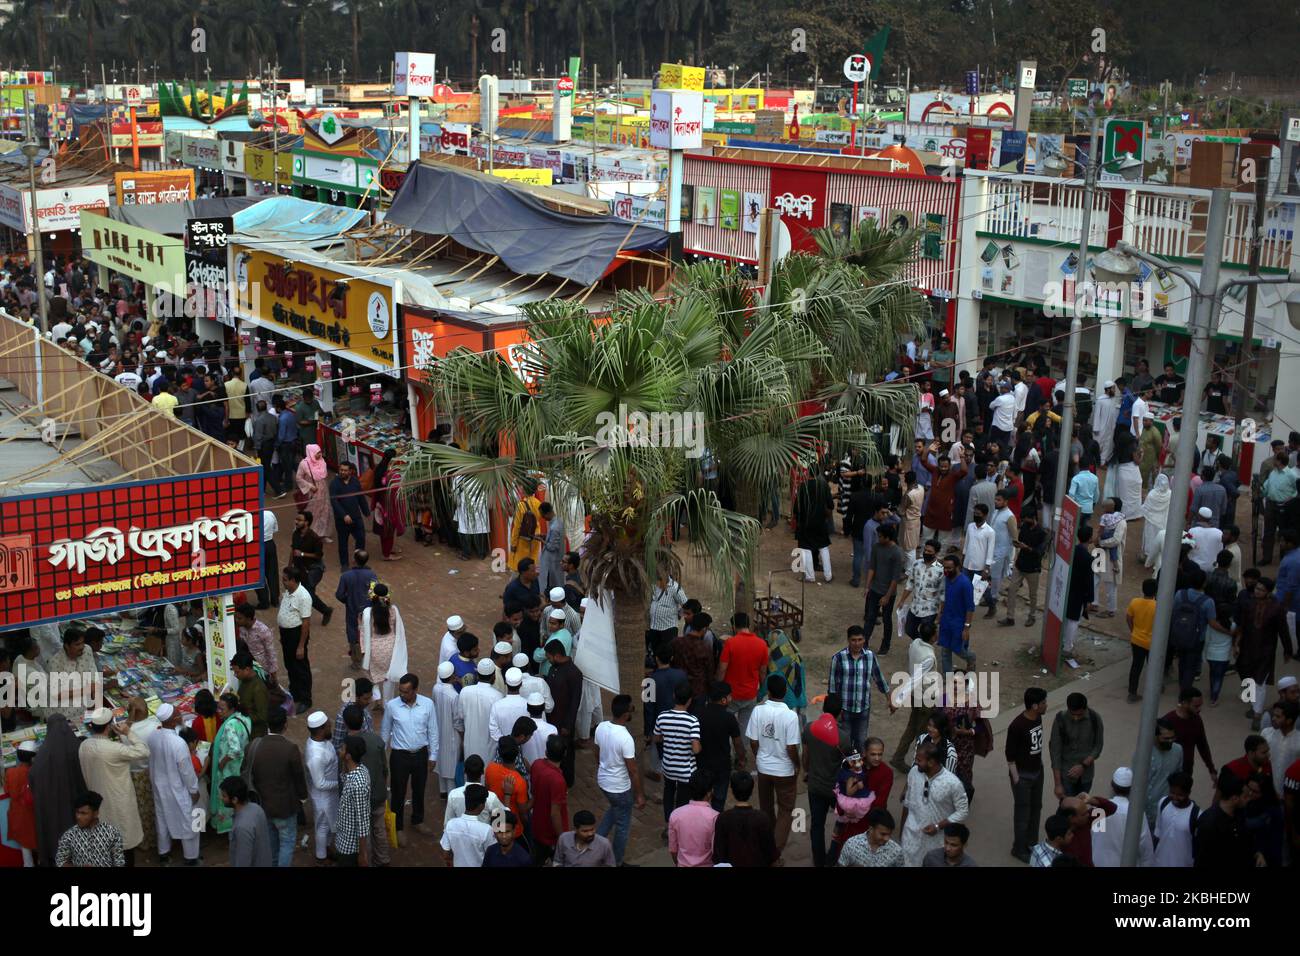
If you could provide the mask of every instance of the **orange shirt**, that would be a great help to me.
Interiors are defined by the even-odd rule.
[[[485,784],[516,817],[516,839],[523,836],[523,826],[524,812],[522,808],[528,797],[528,785],[517,771],[498,762],[493,762],[486,767],[484,776]],[[508,800],[504,790],[504,782],[511,777],[514,782],[514,792]]]
[[[4,782],[5,793],[9,799],[8,818],[8,834],[10,839],[28,850],[36,850],[37,844],[34,809],[32,795],[27,787],[30,764],[19,764],[5,771]]]

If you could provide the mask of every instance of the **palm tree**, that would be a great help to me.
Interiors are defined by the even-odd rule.
[[[86,60],[92,64],[96,62],[94,47],[95,28],[103,28],[108,26],[112,5],[109,0],[72,0],[68,7],[84,25],[86,40]]]
[[[530,343],[521,348],[517,371],[496,352],[455,351],[424,370],[441,407],[456,409],[470,448],[420,444],[404,471],[405,486],[414,497],[432,480],[458,480],[473,500],[512,513],[524,477],[544,475],[554,493],[579,496],[592,520],[582,571],[591,592],[620,591],[637,606],[660,568],[679,577],[682,561],[669,540],[669,530],[683,524],[691,553],[708,563],[717,592],[731,594],[735,580],[748,580],[758,529],[749,509],[764,491],[786,480],[792,466],[810,467],[825,449],[863,448],[874,468],[882,465],[866,430],[867,421],[897,428],[909,438],[917,402],[915,386],[865,384],[894,355],[899,332],[914,331],[924,299],[899,284],[868,281],[869,267],[820,256],[794,255],[777,267],[771,288],[761,296],[733,267],[710,263],[681,268],[665,301],[643,291],[619,293],[603,325],[575,303],[547,302],[526,307]],[[607,426],[620,411],[689,417],[703,422],[701,440],[691,448],[628,444]],[[741,507],[729,511],[702,481],[700,453],[709,456]],[[832,400],[834,408],[801,417],[799,404],[814,396]]]

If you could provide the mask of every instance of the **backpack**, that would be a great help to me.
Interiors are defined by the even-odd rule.
[[[1184,596],[1184,592],[1180,592],[1176,597],[1170,625],[1169,641],[1172,648],[1180,652],[1193,650],[1201,641],[1200,634],[1200,624],[1199,601],[1195,602]]]
[[[1194,838],[1198,824],[1200,809],[1194,802],[1190,804],[1189,827],[1190,833]],[[1159,803],[1157,814],[1157,820],[1165,807],[1171,803],[1171,797],[1165,796]]]
[[[519,536],[521,540],[534,540],[536,535],[538,522],[536,514],[531,509],[526,507],[523,515],[520,520]]]

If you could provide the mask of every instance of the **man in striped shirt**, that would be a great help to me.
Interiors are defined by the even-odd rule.
[[[696,758],[702,747],[699,719],[688,710],[692,697],[690,685],[684,682],[678,684],[674,690],[674,706],[660,714],[655,723],[654,734],[662,760],[664,818],[667,823],[675,809],[687,802],[689,781],[696,768]]]
[[[366,749],[366,742],[359,736],[348,736],[343,743],[343,766],[345,771],[336,814],[335,846],[338,866],[369,866],[369,846],[371,834],[370,774],[362,764]]]

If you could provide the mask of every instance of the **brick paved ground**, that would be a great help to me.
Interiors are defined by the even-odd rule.
[[[500,594],[509,578],[491,571],[490,562],[461,561],[453,548],[417,545],[409,535],[400,543],[405,551],[400,562],[372,561],[381,579],[390,586],[406,623],[411,669],[423,678],[423,691],[433,679],[437,650],[447,615],[459,613],[479,636],[489,635],[500,614]],[[1081,632],[1078,652],[1082,667],[1056,677],[1043,674],[1036,660],[1039,627],[1025,628],[1023,606],[1015,627],[1001,628],[977,614],[973,642],[982,668],[997,673],[1001,709],[1017,707],[1025,686],[1059,687],[1071,680],[1087,679],[1102,667],[1129,657],[1122,611],[1148,572],[1140,568],[1137,554],[1141,539],[1141,522],[1129,523],[1126,571],[1116,619],[1093,619],[1089,631]],[[758,589],[765,593],[770,579],[772,592],[803,605],[806,613],[803,645],[810,699],[825,693],[828,658],[843,645],[845,627],[862,619],[862,590],[848,588],[850,547],[846,538],[837,537],[832,545],[833,583],[802,586],[790,569],[793,535],[785,523],[762,536],[756,579]],[[333,713],[339,705],[342,682],[355,672],[349,671],[342,617],[338,614],[326,629],[314,618],[311,656],[315,681],[315,706]],[[664,827],[661,803],[651,802],[635,813],[627,860],[648,865],[669,864],[660,834]],[[635,692],[642,675],[643,625],[638,609],[620,605],[616,612],[622,681]],[[432,848],[441,830],[441,805],[435,792],[426,815],[434,835],[409,834],[412,838],[409,848],[393,851],[396,865],[431,865],[439,859]],[[606,802],[595,785],[595,761],[592,751],[580,750],[576,761],[577,780],[570,797],[570,811],[587,808],[601,816]],[[689,594],[699,597],[718,622],[727,619],[731,603],[712,599],[706,566],[690,560],[683,584]],[[907,723],[906,710],[891,716],[881,707],[870,727],[892,750]],[[325,551],[330,564],[318,590],[331,605],[338,576],[335,548],[330,544]],[[288,554],[292,507],[286,499],[274,503],[280,515],[279,554]],[[884,667],[886,674],[906,666],[906,641],[897,639]],[[794,837],[786,864],[808,865],[806,837]],[[206,838],[205,858],[214,864],[225,859],[225,839]],[[306,737],[305,721],[291,720],[288,735],[300,744]],[[632,728],[641,751],[641,716],[639,708]],[[298,850],[297,865],[311,865],[310,850]],[[372,555],[380,553],[376,536],[369,536]],[[650,796],[658,797],[658,784],[649,784]],[[1249,501],[1241,502],[1242,514],[1248,516]],[[815,705],[808,710],[810,718],[821,712]],[[879,645],[879,631],[870,645]],[[604,694],[606,714],[610,695]]]

